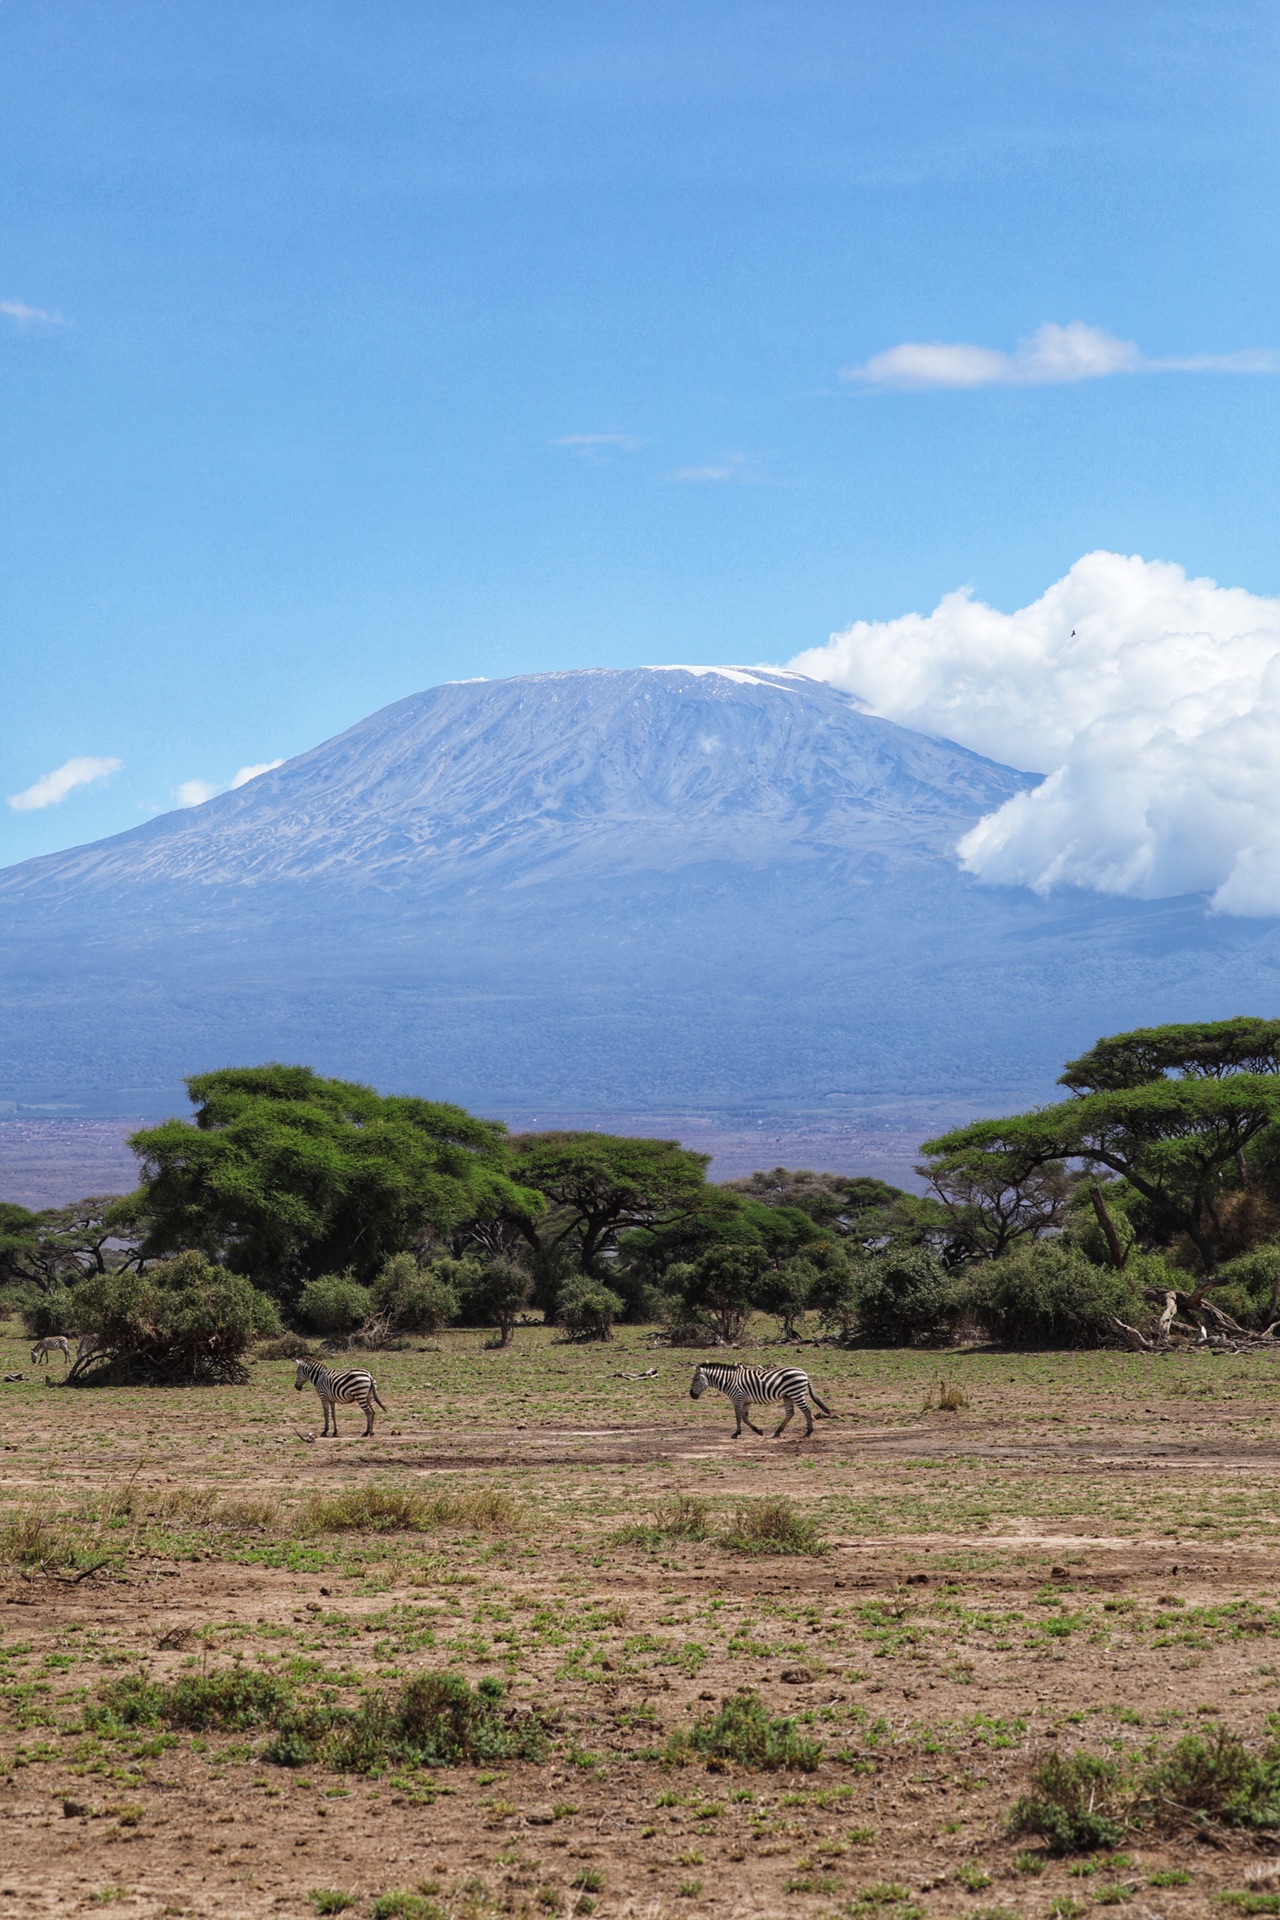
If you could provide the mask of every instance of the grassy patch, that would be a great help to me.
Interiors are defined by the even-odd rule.
[[[822,1759],[822,1743],[799,1733],[794,1719],[771,1716],[758,1693],[746,1690],[725,1700],[716,1715],[699,1717],[691,1731],[674,1734],[665,1747],[663,1758],[673,1764],[686,1764],[697,1756],[705,1756],[709,1764],[726,1762],[753,1770],[815,1770]]]
[[[785,1495],[740,1503],[731,1525],[722,1536],[722,1544],[734,1551],[752,1555],[819,1555],[828,1550],[815,1521],[803,1513]]]
[[[276,1722],[293,1705],[290,1691],[270,1675],[238,1666],[207,1675],[185,1677],[171,1683],[154,1683],[133,1675],[105,1687],[97,1705],[86,1709],[86,1723],[98,1730],[159,1724],[194,1731],[212,1729],[241,1731]]]
[[[522,1524],[521,1510],[503,1490],[493,1488],[428,1495],[416,1487],[376,1486],[350,1487],[332,1495],[316,1495],[305,1510],[304,1523],[309,1530],[328,1533],[454,1530],[499,1533],[516,1532]]]
[[[265,1749],[264,1758],[289,1767],[321,1763],[335,1770],[375,1774],[391,1763],[400,1767],[476,1764],[520,1758],[540,1760],[546,1745],[540,1725],[529,1716],[513,1717],[503,1712],[504,1689],[497,1679],[485,1678],[475,1690],[458,1674],[433,1674],[416,1677],[398,1691],[372,1694],[356,1709],[302,1709],[279,1717],[275,1739]]]

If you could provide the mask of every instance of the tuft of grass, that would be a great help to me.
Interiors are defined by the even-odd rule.
[[[787,1497],[779,1496],[741,1503],[738,1507],[732,1525],[721,1537],[721,1543],[732,1550],[752,1555],[820,1555],[828,1550],[815,1521],[798,1510]]]
[[[676,1541],[704,1541],[712,1536],[711,1509],[706,1500],[689,1495],[677,1495],[655,1508],[652,1521],[629,1524],[618,1530],[614,1537],[619,1544],[635,1544],[653,1547]]]
[[[574,1887],[585,1893],[598,1894],[604,1890],[605,1878],[603,1872],[593,1867],[585,1867],[578,1872],[573,1881]]]
[[[338,1914],[356,1906],[356,1901],[354,1897],[338,1890],[330,1889],[311,1889],[306,1897],[320,1915]]]
[[[954,1413],[968,1409],[970,1403],[968,1398],[959,1386],[940,1377],[936,1386],[926,1397],[922,1410],[926,1412],[936,1410]]]
[[[727,1761],[752,1770],[793,1770],[813,1772],[822,1761],[822,1743],[800,1734],[793,1719],[771,1716],[758,1692],[746,1690],[724,1700],[717,1715],[700,1717],[690,1731],[672,1735],[662,1755],[669,1764],[686,1764],[696,1755],[706,1755],[710,1761]]]
[[[420,1488],[378,1485],[345,1489],[335,1494],[314,1496],[305,1511],[302,1524],[313,1532],[374,1532],[455,1530],[502,1533],[518,1531],[522,1523],[521,1511],[509,1495],[496,1488],[426,1495]]]
[[[407,1890],[393,1890],[376,1897],[371,1906],[372,1920],[437,1920],[441,1910],[436,1902],[421,1894]]]
[[[1238,1736],[1219,1726],[1207,1735],[1188,1734],[1150,1767],[1143,1781],[1144,1794],[1149,1801],[1151,1816],[1159,1826],[1174,1827],[1211,1820],[1235,1827],[1268,1828],[1280,1827],[1280,1745],[1273,1743],[1259,1753],[1251,1752]]]
[[[1171,1868],[1173,1869],[1159,1869],[1148,1875],[1148,1886],[1161,1888],[1186,1886],[1191,1884],[1193,1875],[1184,1869]]]
[[[27,1568],[59,1567],[71,1565],[75,1558],[75,1544],[69,1522],[63,1514],[32,1503],[14,1508],[0,1520],[0,1565]]]

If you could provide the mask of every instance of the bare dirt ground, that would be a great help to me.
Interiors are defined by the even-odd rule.
[[[11,1520],[0,1576],[0,1902],[13,1914],[309,1915],[345,1898],[359,1920],[591,1912],[605,1916],[1071,1916],[1114,1904],[1148,1918],[1280,1910],[1280,1845],[1216,1826],[1168,1838],[1137,1830],[1119,1852],[1058,1860],[1007,1823],[1035,1763],[1051,1751],[1126,1754],[1220,1723],[1254,1740],[1280,1708],[1280,1374],[1266,1357],[838,1353],[810,1346],[799,1355],[840,1415],[806,1440],[732,1439],[728,1402],[686,1396],[695,1356],[656,1348],[643,1329],[590,1349],[522,1330],[511,1352],[488,1351],[474,1332],[372,1361],[389,1410],[368,1442],[348,1410],[339,1441],[319,1441],[315,1396],[296,1397],[288,1361],[259,1360],[249,1387],[188,1393],[47,1388],[15,1336],[0,1343],[0,1368],[27,1378],[0,1388],[0,1469]],[[91,1711],[122,1674],[169,1680],[237,1663],[349,1703],[427,1670],[496,1677],[550,1728],[543,1761],[368,1775],[270,1763],[263,1732],[103,1730]],[[664,1760],[669,1740],[746,1687],[823,1746],[817,1770],[773,1773]],[[459,1519],[398,1533],[320,1529],[313,1496],[377,1487],[504,1492],[516,1517],[493,1528]],[[753,1557],[721,1542],[739,1509],[780,1494],[820,1524],[827,1552]],[[653,1524],[676,1495],[706,1502],[710,1538],[672,1539]],[[969,1401],[955,1414],[933,1407],[940,1368]],[[48,1521],[54,1543],[32,1538],[32,1515]]]

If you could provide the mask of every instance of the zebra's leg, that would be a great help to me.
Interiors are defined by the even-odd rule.
[[[333,1437],[337,1437],[336,1409],[330,1400],[323,1398],[322,1405],[324,1416],[324,1425],[321,1437],[329,1437],[331,1418]]]
[[[752,1402],[749,1400],[743,1402],[743,1417],[751,1430],[759,1436],[763,1437],[763,1430],[758,1427],[751,1421],[749,1412]]]
[[[736,1439],[741,1435],[744,1410],[743,1403],[734,1397],[732,1403],[735,1414],[736,1424],[732,1437]]]
[[[366,1416],[366,1422],[365,1437],[369,1436],[373,1430],[374,1419],[372,1401],[370,1400],[365,1402],[364,1409]]]
[[[789,1398],[786,1402],[787,1411],[784,1418],[774,1433],[774,1438],[780,1437],[794,1415],[796,1403]]]
[[[814,1422],[807,1399],[800,1403],[802,1412],[804,1413],[806,1421],[806,1430],[805,1437],[807,1438],[811,1436],[814,1429]]]

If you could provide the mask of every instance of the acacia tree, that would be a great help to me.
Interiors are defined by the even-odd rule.
[[[309,1278],[350,1270],[362,1284],[371,1281],[388,1258],[430,1232],[445,1235],[462,1221],[517,1209],[536,1222],[544,1205],[539,1195],[513,1181],[505,1166],[505,1128],[453,1106],[400,1096],[382,1096],[366,1086],[323,1078],[307,1068],[275,1064],[195,1075],[185,1083],[196,1110],[194,1124],[173,1120],[133,1135],[130,1143],[145,1169],[140,1201],[151,1217],[144,1250],[151,1255],[195,1246],[290,1299]]]
[[[589,1273],[600,1256],[616,1247],[619,1235],[629,1230],[675,1221],[697,1213],[709,1201],[705,1173],[710,1157],[684,1148],[673,1141],[584,1132],[550,1132],[512,1137],[508,1147],[508,1167],[513,1180],[543,1197],[545,1212],[514,1206],[507,1215],[526,1242],[542,1275],[549,1274],[564,1255],[571,1255],[581,1273]]]
[[[1123,1179],[1140,1199],[1143,1226],[1149,1238],[1163,1244],[1183,1234],[1192,1243],[1207,1275],[1216,1268],[1221,1199],[1239,1183],[1248,1148],[1280,1121],[1280,1072],[1258,1069],[1273,1058],[1280,1064],[1280,1022],[1237,1021],[1143,1030],[1105,1040],[1067,1068],[1062,1080],[1079,1090],[1072,1100],[1005,1120],[980,1122],[924,1144],[930,1167],[966,1161],[990,1166],[995,1176],[1002,1160],[1013,1178],[1071,1160],[1090,1170],[1105,1168]]]

